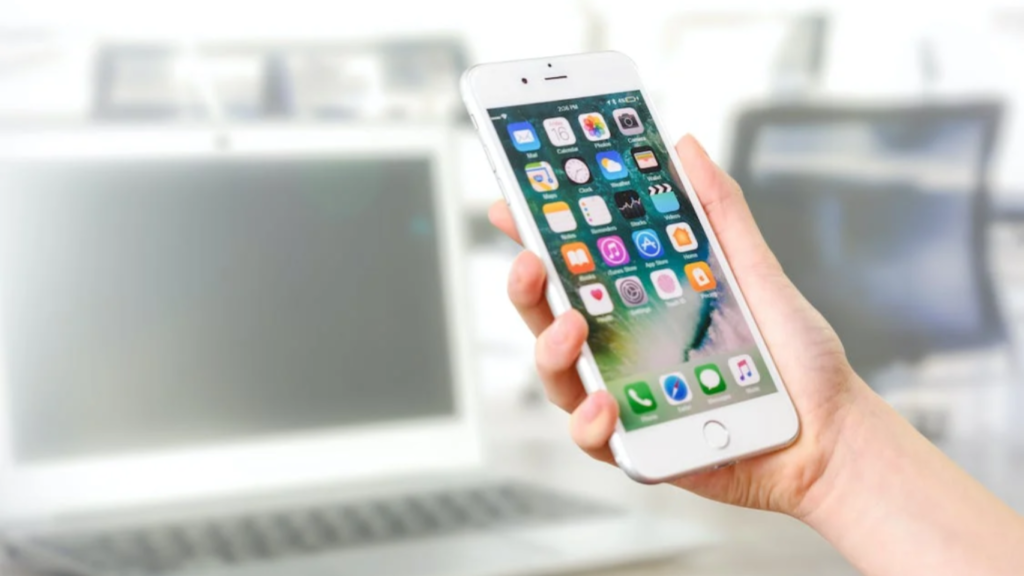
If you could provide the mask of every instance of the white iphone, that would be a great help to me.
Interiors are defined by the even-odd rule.
[[[786,446],[798,436],[799,422],[788,394],[691,185],[659,122],[632,61],[620,53],[604,52],[474,66],[462,76],[462,93],[526,248],[540,256],[548,271],[547,298],[555,315],[576,308],[589,322],[589,338],[576,367],[588,392],[607,389],[620,404],[620,420],[609,444],[619,466],[633,479],[652,484]]]

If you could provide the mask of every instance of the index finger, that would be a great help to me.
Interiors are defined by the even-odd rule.
[[[491,223],[517,243],[522,244],[521,239],[515,225],[513,217],[507,205],[504,201],[499,199],[493,203],[489,209],[488,215]]]

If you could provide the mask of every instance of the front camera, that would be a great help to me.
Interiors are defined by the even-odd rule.
[[[526,79],[525,77],[521,79],[521,81],[523,84],[527,84],[528,82],[527,77]]]

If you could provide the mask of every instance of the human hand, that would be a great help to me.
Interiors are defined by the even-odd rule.
[[[801,433],[796,442],[783,450],[739,462],[734,466],[679,478],[673,484],[714,500],[750,507],[777,511],[803,517],[815,507],[815,486],[826,473],[849,407],[868,389],[848,364],[842,344],[830,326],[793,285],[762,237],[737,183],[713,163],[693,136],[685,136],[675,149],[695,190],[793,400],[801,422]],[[525,250],[513,263],[508,284],[509,297],[536,338],[536,365],[550,401],[570,413],[571,438],[586,452],[600,461],[615,463],[607,444],[618,420],[618,404],[606,390],[587,396],[574,366],[587,338],[588,325],[582,315],[573,309],[555,319],[545,298],[546,272],[540,258]],[[490,221],[514,240],[520,241],[507,205],[500,200],[490,208]]]

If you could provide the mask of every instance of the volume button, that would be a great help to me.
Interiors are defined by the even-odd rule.
[[[505,187],[503,183],[500,179],[497,179],[498,185],[502,195],[507,205],[508,204],[510,203],[509,197],[506,191]]]
[[[492,171],[496,174],[496,166],[491,156],[489,149],[485,145],[484,149],[486,157]]]
[[[479,127],[476,120],[474,115],[470,114],[469,116],[472,124],[474,127],[474,129],[479,130]]]

